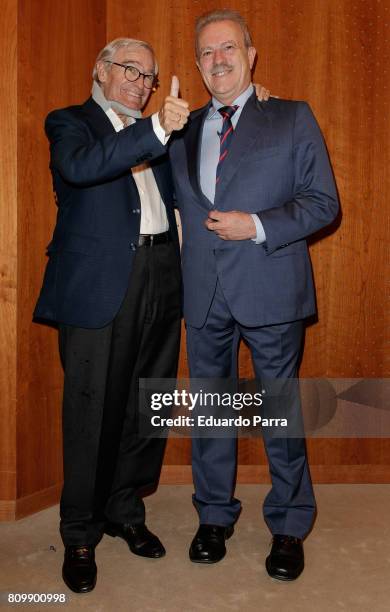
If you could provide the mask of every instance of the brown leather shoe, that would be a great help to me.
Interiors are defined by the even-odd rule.
[[[105,528],[105,533],[113,537],[119,536],[126,541],[131,551],[132,552],[137,555],[149,558],[162,558],[166,553],[165,549],[158,537],[148,530],[145,524],[135,524],[137,525],[113,523],[107,522]]]
[[[91,546],[83,546],[69,545],[65,547],[64,561],[62,569],[62,576],[65,583],[73,592],[80,593],[84,593],[92,591],[96,585],[97,569],[95,561],[94,548]]]
[[[273,536],[273,541],[270,554],[266,560],[266,567],[267,571],[270,576],[279,580],[289,581],[294,580],[301,574],[304,568],[304,556],[302,540],[293,536],[277,534]]]

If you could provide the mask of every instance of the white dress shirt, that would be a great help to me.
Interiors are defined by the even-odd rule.
[[[141,213],[140,234],[158,234],[168,231],[169,227],[166,210],[159,190],[150,165],[146,162],[138,166],[131,168],[132,174],[137,186],[141,202]],[[126,127],[124,123],[113,109],[109,108],[106,113],[117,133]],[[167,139],[164,131],[159,122],[158,113],[155,113],[152,117],[153,128],[156,135],[162,144],[165,144]],[[136,120],[132,117],[127,118],[126,126],[135,123]]]
[[[220,154],[220,140],[219,135],[222,129],[222,116],[217,110],[225,105],[220,102],[213,96],[212,101],[208,114],[204,123],[201,144],[200,177],[201,189],[210,201],[214,203],[216,184],[216,171]],[[253,86],[251,83],[247,89],[243,92],[233,101],[232,106],[237,105],[238,107],[231,119],[233,129],[235,129],[241,114],[243,108],[253,92]],[[257,214],[250,213],[255,224],[256,228],[256,238],[251,239],[257,244],[262,244],[266,239],[263,226]]]

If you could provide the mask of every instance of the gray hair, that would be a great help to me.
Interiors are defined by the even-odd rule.
[[[145,48],[151,52],[154,60],[154,72],[157,76],[158,70],[158,66],[155,55],[154,50],[150,44],[144,41],[130,38],[117,38],[108,43],[98,54],[93,70],[92,76],[94,81],[99,82],[97,70],[97,64],[99,61],[112,60],[116,52],[119,48],[132,46]],[[111,64],[107,64],[106,69],[108,72],[111,68]]]
[[[211,23],[223,21],[227,20],[235,22],[239,25],[242,31],[246,48],[252,47],[252,39],[247,24],[241,14],[234,10],[226,9],[219,10],[214,10],[203,14],[195,20],[195,47],[196,57],[199,58],[199,46],[198,41],[200,33],[204,27]]]

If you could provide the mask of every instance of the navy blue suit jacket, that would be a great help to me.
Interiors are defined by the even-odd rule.
[[[238,210],[259,215],[266,234],[266,244],[257,246],[252,240],[236,241],[225,241],[206,229],[203,223],[213,205],[201,191],[199,174],[202,127],[210,105],[192,113],[186,130],[172,138],[170,152],[177,202],[180,210],[183,234],[182,264],[184,288],[184,315],[187,323],[198,328],[204,324],[218,278],[231,311],[236,320],[245,326],[263,326],[301,319],[315,313],[315,298],[311,267],[306,241],[307,237],[331,222],[339,211],[335,184],[326,149],[319,127],[307,103],[270,98],[269,102],[259,103],[253,93],[244,107],[236,127],[228,155],[223,165],[214,205],[220,211]]]
[[[130,169],[146,161],[150,162],[166,208],[171,233],[179,249],[173,203],[172,178],[166,149],[155,135],[150,118],[139,121],[117,134],[103,110],[91,98],[82,105],[54,111],[47,116],[45,127],[50,143],[52,176],[58,209],[57,220],[52,240],[47,248],[49,258],[40,295],[34,313],[34,317],[86,328],[98,328],[110,323],[119,309],[129,284],[129,277],[139,235],[141,206],[138,191]]]

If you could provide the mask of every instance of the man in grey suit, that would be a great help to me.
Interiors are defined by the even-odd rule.
[[[338,213],[337,193],[324,142],[314,117],[307,103],[275,99],[259,103],[251,85],[251,72],[256,54],[245,22],[237,12],[224,10],[209,13],[199,18],[196,27],[197,66],[212,97],[206,106],[192,113],[186,128],[172,139],[170,151],[177,200],[179,205],[183,230],[182,262],[184,285],[184,302],[190,374],[194,378],[227,378],[230,374],[236,335],[240,335],[250,347],[257,379],[290,379],[296,377],[304,330],[304,319],[315,313],[315,295],[306,238],[331,222]],[[304,568],[303,540],[311,528],[315,513],[315,501],[307,463],[304,439],[265,437],[265,444],[273,485],[264,502],[264,518],[273,535],[273,546],[266,562],[267,571],[274,578],[293,581]],[[242,505],[234,496],[237,441],[233,438],[214,439],[194,438],[192,449],[193,473],[195,489],[193,500],[199,514],[200,526],[190,548],[190,557],[193,562],[212,563],[221,560],[226,553],[225,540],[231,536]]]

